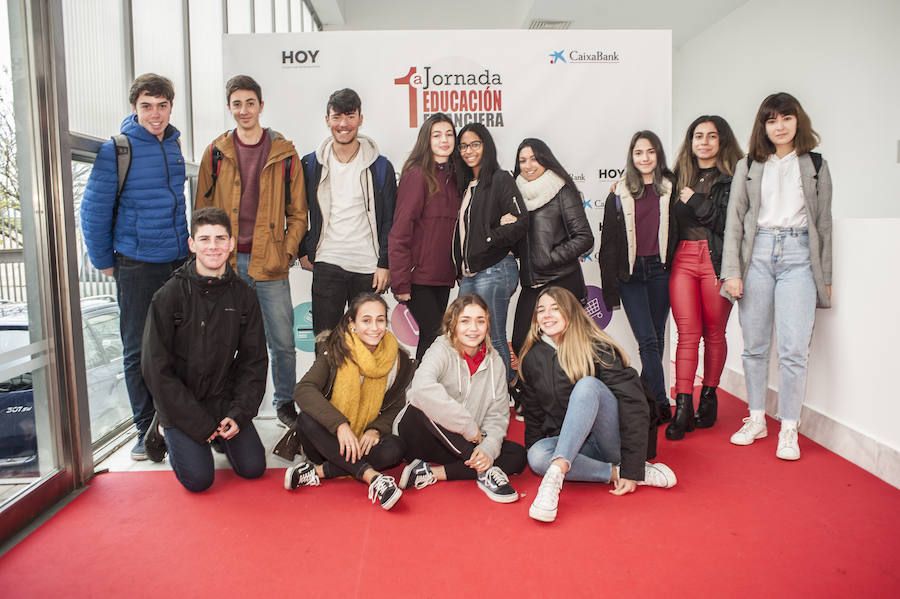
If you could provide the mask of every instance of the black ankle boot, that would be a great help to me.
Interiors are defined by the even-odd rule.
[[[671,423],[667,428],[665,432],[666,438],[670,440],[680,440],[684,438],[686,432],[692,432],[695,428],[692,395],[687,393],[681,393],[676,395],[676,409]]]
[[[657,417],[658,415],[657,425],[661,425],[670,422],[672,418],[671,408],[668,402],[667,398],[665,404],[657,403]]]
[[[701,392],[698,407],[694,420],[697,428],[709,428],[713,426],[717,418],[717,402],[716,387],[703,386]]]

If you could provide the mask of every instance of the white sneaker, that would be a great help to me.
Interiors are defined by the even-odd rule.
[[[536,497],[529,509],[529,516],[534,519],[545,522],[551,522],[555,520],[557,513],[558,501],[558,497],[562,487],[564,479],[564,474],[558,466],[554,465],[550,465],[543,478],[539,486]]]
[[[776,457],[785,460],[798,460],[800,457],[800,451],[798,443],[798,431],[794,428],[782,428],[779,434],[778,445],[776,453]]]
[[[755,440],[767,437],[767,429],[765,419],[760,422],[755,420],[751,417],[743,418],[743,426],[735,433],[731,436],[730,441],[732,444],[744,446],[752,444]]]
[[[677,484],[677,479],[673,471],[667,465],[660,463],[651,463],[647,462],[645,465],[645,477],[643,481],[638,481],[636,485],[643,486],[648,486],[662,488],[671,488]]]

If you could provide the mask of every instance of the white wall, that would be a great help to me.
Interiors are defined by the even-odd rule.
[[[755,113],[763,97],[775,91],[788,91],[800,100],[822,138],[820,149],[828,161],[834,182],[834,253],[833,310],[819,310],[812,345],[804,422],[800,431],[900,487],[900,406],[891,374],[897,362],[900,327],[896,298],[900,296],[896,262],[900,252],[900,177],[897,142],[900,137],[900,40],[893,32],[900,20],[900,4],[892,0],[866,0],[851,6],[836,0],[796,0],[790,4],[771,0],[751,0],[676,50],[673,56],[673,128],[676,138],[698,114],[720,114],[730,122],[745,150]],[[722,386],[744,398],[740,353],[742,346],[736,310],[728,329],[729,356]],[[769,387],[777,391],[777,376],[772,376]]]

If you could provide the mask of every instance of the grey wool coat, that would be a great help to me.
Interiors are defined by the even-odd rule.
[[[725,230],[721,275],[722,280],[730,278],[744,278],[748,271],[756,234],[761,198],[761,186],[764,164],[756,161],[748,166],[748,159],[743,159],[738,163],[733,178]],[[832,283],[832,182],[827,162],[823,159],[817,175],[810,155],[806,153],[798,156],[803,192],[807,214],[811,266],[817,291],[817,308],[830,308],[831,304],[826,289]],[[724,290],[724,285],[721,291],[723,296],[733,300]]]

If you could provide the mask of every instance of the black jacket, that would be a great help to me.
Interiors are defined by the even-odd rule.
[[[523,286],[540,286],[570,274],[580,267],[580,256],[593,248],[594,238],[585,213],[583,203],[576,191],[565,185],[548,203],[529,213],[529,226],[525,236],[518,243],[517,254],[520,259],[520,278]]]
[[[262,316],[255,291],[239,279],[228,264],[222,278],[212,279],[198,276],[192,256],[154,295],[148,313],[142,344],[142,372],[163,426],[177,428],[199,443],[205,443],[225,416],[233,418],[241,429],[248,425],[256,414],[265,391],[268,361]]]
[[[653,398],[647,395],[636,371],[630,367],[624,367],[620,357],[604,351],[604,358],[612,366],[595,365],[596,377],[608,386],[618,401],[619,420],[621,443],[621,460],[620,473],[623,478],[638,481],[644,480],[645,461],[655,456],[655,423],[652,423],[650,408]],[[521,362],[524,390],[522,400],[525,422],[525,446],[529,447],[541,438],[559,435],[566,412],[570,395],[574,385],[568,378],[559,363],[556,349],[541,340],[529,350]]]
[[[458,273],[462,275],[464,262],[472,273],[477,273],[495,265],[511,252],[528,229],[529,216],[512,176],[506,171],[498,169],[493,175],[490,181],[481,181],[474,187],[470,201],[464,215],[466,232],[464,247],[461,246],[458,221],[454,227],[453,248],[453,257]],[[507,212],[517,217],[517,222],[507,225],[499,225],[500,218]]]
[[[686,205],[692,209],[696,217],[707,229],[706,233],[710,256],[716,275],[720,276],[724,239],[725,224],[732,180],[730,175],[720,174],[714,182],[708,194],[694,193]],[[670,231],[667,255],[670,261],[674,258],[676,247],[681,240],[678,235],[677,211],[672,210],[669,222]]]

